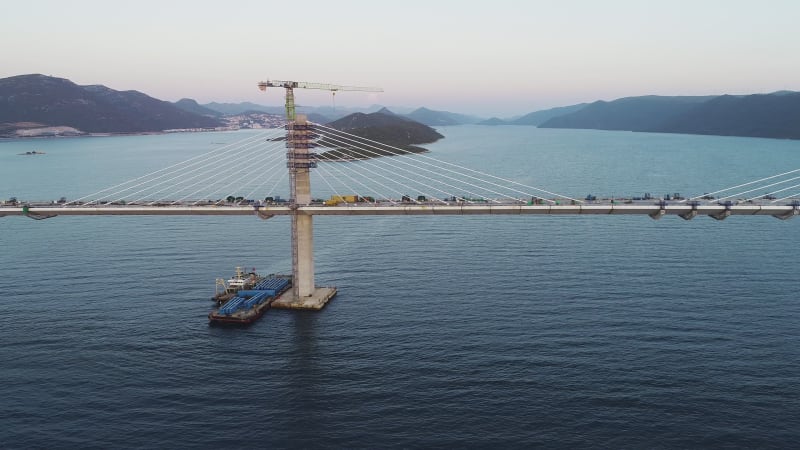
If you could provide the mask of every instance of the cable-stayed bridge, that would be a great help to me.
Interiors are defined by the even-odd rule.
[[[688,220],[702,214],[720,220],[732,215],[769,215],[784,219],[795,216],[800,196],[800,169],[794,170],[725,188],[684,198],[677,194],[652,196],[648,195],[611,198],[574,198],[441,160],[424,153],[414,153],[319,124],[309,123],[314,135],[314,145],[324,151],[308,154],[305,164],[313,167],[313,183],[335,194],[328,198],[310,198],[305,202],[279,197],[287,176],[287,140],[284,130],[271,129],[193,158],[70,201],[61,202],[22,200],[0,207],[0,216],[23,215],[36,219],[58,216],[105,215],[254,215],[264,218],[285,215],[375,215],[584,214],[647,215],[655,219],[668,215],[676,215]]]
[[[54,202],[16,201],[0,206],[0,216],[21,215],[38,220],[58,216],[137,215],[253,215],[263,219],[284,215],[291,217],[292,270],[295,300],[316,299],[326,294],[314,284],[313,216],[422,215],[519,215],[536,214],[559,215],[646,215],[654,219],[673,214],[687,220],[702,214],[720,220],[733,216],[771,216],[786,220],[800,214],[800,168],[684,198],[681,194],[629,196],[597,199],[590,195],[579,199],[470,168],[319,124],[308,122],[304,116],[295,116],[293,103],[289,108],[289,87],[287,87],[287,115],[290,120],[285,130],[273,129],[73,200]],[[312,176],[314,185],[322,187],[332,194],[327,198],[315,198],[311,192]],[[289,198],[280,198],[284,184],[289,177]]]
[[[732,216],[773,216],[785,220],[800,214],[800,168],[686,198],[673,194],[656,198],[648,195],[600,199],[571,197],[441,160],[424,153],[412,153],[322,125],[304,122],[301,116],[287,130],[271,129],[187,160],[129,180],[74,200],[58,202],[18,202],[0,207],[0,216],[21,215],[36,219],[61,216],[132,215],[251,215],[264,219],[274,216],[290,216],[295,224],[292,235],[293,265],[297,299],[313,298],[319,289],[314,285],[312,216],[425,215],[572,215],[646,215],[655,219],[675,215],[687,220],[703,214],[719,220]],[[312,175],[314,184],[333,194],[327,198],[314,198],[311,194]],[[294,195],[281,199],[287,176],[294,179]]]

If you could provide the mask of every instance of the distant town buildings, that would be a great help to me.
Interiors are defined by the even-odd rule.
[[[229,130],[248,129],[275,128],[281,128],[285,126],[286,120],[284,117],[277,115],[257,112],[226,116],[221,119],[226,123],[225,129]]]
[[[169,133],[176,132],[222,131],[233,131],[243,129],[262,129],[283,128],[287,122],[285,118],[281,116],[272,114],[256,112],[245,113],[234,115],[228,115],[224,116],[220,119],[225,125],[211,129],[175,129],[165,130],[163,131]]]

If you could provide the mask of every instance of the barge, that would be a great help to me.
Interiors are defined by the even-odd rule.
[[[223,324],[248,325],[260,318],[272,305],[274,301],[291,288],[292,283],[291,276],[272,275],[259,281],[248,289],[239,289],[231,299],[222,302],[221,306],[213,311],[208,316],[210,325]]]

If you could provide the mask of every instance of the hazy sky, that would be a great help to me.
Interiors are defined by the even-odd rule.
[[[531,0],[443,1],[268,1],[230,0],[158,1],[4,0],[0,20],[0,78],[33,72],[67,78],[79,84],[102,84],[118,90],[135,89],[171,102],[187,96],[202,103],[251,101],[263,104],[282,105],[282,92],[259,93],[255,83],[264,78],[383,87],[386,93],[338,93],[337,105],[362,106],[377,103],[507,117],[553,106],[646,94],[679,95],[768,92],[785,89],[800,91],[800,4],[798,0],[535,1]],[[297,91],[298,103],[331,105],[330,93]]]

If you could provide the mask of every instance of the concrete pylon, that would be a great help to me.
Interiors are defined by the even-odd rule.
[[[313,243],[313,227],[312,222],[313,216],[307,215],[296,216],[298,233],[297,234],[296,250],[298,255],[297,277],[298,297],[307,297],[312,295],[315,289],[314,272]]]
[[[309,297],[315,292],[314,273],[313,240],[313,216],[300,214],[292,214],[292,251],[295,256],[294,278],[295,292],[297,297]],[[295,171],[294,181],[295,205],[300,206],[311,204],[310,170],[308,126],[307,117],[303,115],[297,115],[294,122],[296,129],[290,130],[293,147],[289,151],[294,152],[294,156],[290,158],[290,163],[294,163],[290,169]]]
[[[315,145],[313,141],[316,136],[312,125],[307,120],[306,115],[298,115],[288,124],[287,143],[287,162],[290,178],[290,204],[292,264],[293,286],[291,295],[283,295],[271,302],[271,307],[277,308],[311,310],[320,310],[337,294],[336,286],[316,287],[314,275],[313,236],[313,216],[309,213],[304,212],[303,208],[311,203],[310,169],[316,166],[316,157],[310,151]]]

